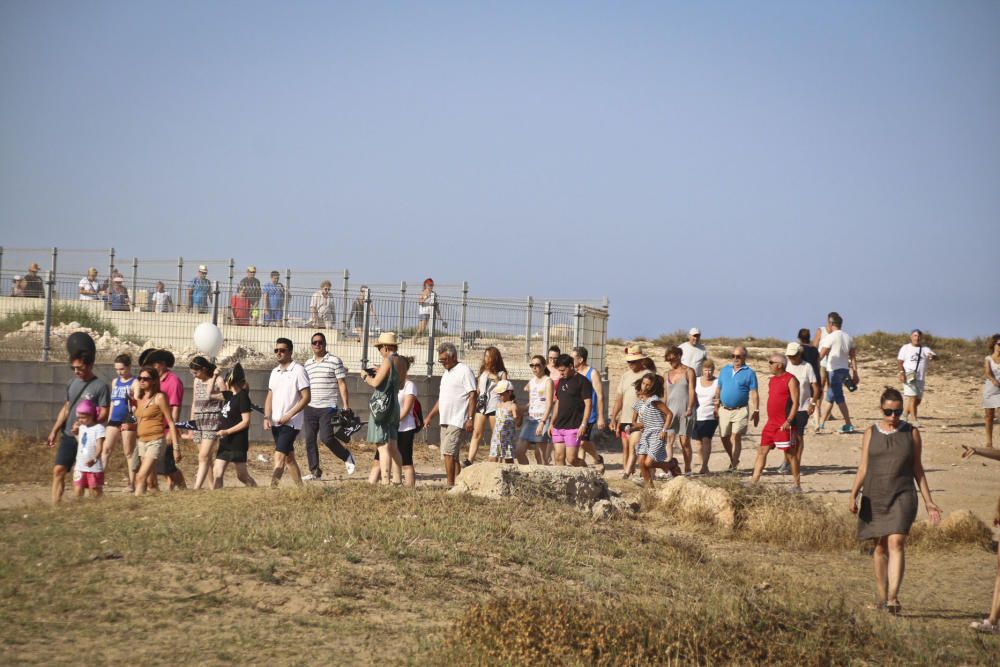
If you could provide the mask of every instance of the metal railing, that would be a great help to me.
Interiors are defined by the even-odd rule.
[[[438,374],[436,345],[446,340],[456,345],[464,362],[477,369],[487,346],[499,349],[512,378],[529,378],[528,361],[533,354],[544,355],[551,344],[565,351],[577,344],[589,348],[591,365],[604,370],[608,302],[471,297],[468,282],[439,285],[421,303],[422,283],[353,283],[349,270],[326,273],[260,268],[258,283],[235,276],[235,260],[122,260],[112,248],[107,254],[106,272],[99,271],[95,282],[85,281],[87,267],[96,267],[95,251],[79,251],[0,248],[0,278],[5,289],[0,297],[0,358],[58,358],[59,346],[72,331],[89,328],[96,336],[99,356],[107,357],[152,346],[171,348],[180,359],[196,354],[191,334],[199,322],[212,321],[221,328],[227,343],[218,357],[227,364],[238,360],[251,367],[273,364],[272,346],[278,336],[292,339],[297,358],[307,357],[312,332],[325,331],[329,349],[354,369],[378,357],[373,347],[381,331],[394,331],[401,339],[400,353],[414,358],[420,373]],[[28,277],[31,262],[48,265]],[[208,269],[202,277],[197,270],[201,265]]]

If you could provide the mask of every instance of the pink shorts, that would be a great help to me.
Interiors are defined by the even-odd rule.
[[[579,440],[578,429],[558,429],[552,428],[552,440],[553,444],[563,444],[568,448],[575,448],[579,447]]]
[[[104,472],[81,472],[79,479],[74,479],[74,485],[78,487],[93,489],[103,488],[104,484]]]

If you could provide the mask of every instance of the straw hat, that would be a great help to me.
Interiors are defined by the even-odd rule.
[[[398,340],[396,334],[393,332],[383,332],[379,336],[375,345],[376,347],[380,347],[384,345],[389,345],[398,347]]]
[[[643,351],[640,345],[635,345],[626,347],[625,352],[625,361],[627,362],[638,361],[650,358]]]

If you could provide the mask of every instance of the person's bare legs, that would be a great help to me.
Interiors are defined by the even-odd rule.
[[[732,436],[722,435],[721,440],[723,447],[730,459],[730,469],[734,468],[733,467],[733,457],[732,440]]]
[[[444,455],[443,457],[447,483],[448,487],[453,487],[455,484],[455,479],[458,473],[458,469],[460,465],[456,457],[451,455]]]
[[[65,486],[65,478],[68,471],[67,467],[61,465],[57,465],[53,467],[52,500],[53,505],[58,505],[63,495]]]
[[[389,442],[378,446],[381,484],[386,485],[392,483],[397,484],[401,483],[400,477],[401,463],[401,457],[395,441],[390,440]]]
[[[206,480],[209,480],[209,484],[210,488],[214,486],[214,480],[212,466],[214,455],[213,449],[216,441],[211,439],[204,439],[199,442],[198,448],[198,454],[199,460],[194,489],[201,489]]]
[[[690,473],[692,469],[692,461],[693,455],[691,442],[691,438],[686,435],[679,435],[679,442],[682,453],[685,473]]]
[[[487,417],[482,414],[477,412],[474,416],[473,431],[469,447],[468,460],[474,463],[478,451],[480,442],[484,436]]]
[[[884,604],[888,601],[888,536],[883,536],[876,541],[873,557],[873,564],[876,583],[877,599],[877,603]]]
[[[557,466],[562,466],[567,465],[566,461],[567,457],[567,449],[564,443],[554,443],[554,464]]]
[[[106,472],[108,469],[108,464],[111,454],[120,439],[122,441],[122,432],[119,427],[107,426],[105,430],[105,441],[101,456],[102,467]],[[126,454],[126,460],[128,460],[128,454]]]
[[[236,462],[234,465],[237,475],[237,479],[247,487],[256,487],[258,482],[251,476],[247,467],[247,463],[243,462]]]
[[[590,455],[595,465],[599,464],[603,461],[594,444],[591,440],[587,440],[585,441],[580,441],[580,459],[586,466],[586,455]]]
[[[699,473],[702,474],[709,474],[709,463],[712,447],[711,443],[712,441],[712,437],[701,438],[701,447],[700,451],[701,467]]]
[[[279,484],[281,478],[286,468],[288,469],[293,481],[297,485],[301,485],[302,483],[300,470],[293,453],[286,454],[275,451],[275,464],[272,474],[271,487],[276,488]]]
[[[888,536],[888,578],[887,603],[898,603],[898,596],[905,570],[905,542],[906,536],[902,534],[893,534]]]
[[[74,484],[74,496],[79,499],[81,499],[84,497],[85,489],[82,485],[78,485]]]
[[[630,476],[633,474],[638,463],[638,458],[636,454],[636,448],[641,435],[641,431],[630,433],[627,440],[628,454],[624,464],[624,470],[625,476]]]
[[[990,624],[996,626],[1000,620],[1000,551],[998,551],[998,556],[997,573],[989,618]]]
[[[751,480],[753,483],[757,483],[766,464],[766,460],[771,447],[760,446],[758,449]]]
[[[993,447],[993,429],[995,417],[995,408],[986,408],[985,411],[984,418],[986,437],[986,447],[991,448]]]
[[[223,482],[224,474],[229,462],[221,459],[215,459],[213,466],[213,476],[212,489],[215,490],[223,488]]]
[[[784,452],[785,459],[788,463],[792,474],[794,486],[797,489],[801,489],[800,480],[800,469],[797,452],[786,450]],[[802,449],[800,445],[798,449]]]
[[[733,453],[732,457],[734,469],[738,469],[740,462],[742,446],[742,440],[743,434],[739,432],[733,433]]]
[[[527,450],[529,449],[530,443],[524,439],[520,439],[517,443],[515,451],[515,457],[517,462],[522,465],[528,465],[529,461],[527,455]],[[537,448],[535,453],[536,459],[539,457]]]
[[[797,439],[795,454],[796,463],[799,469],[801,469],[801,463],[804,446],[804,439],[806,428],[804,427],[796,433]]]
[[[411,488],[415,488],[415,466],[411,465],[404,465],[402,468],[402,482],[404,486]]]
[[[852,426],[851,418],[848,407],[846,402],[839,402],[837,404],[843,416],[845,426]]]
[[[132,467],[131,462],[132,457],[135,450],[137,438],[137,433],[134,429],[127,431],[121,431],[121,436],[127,471],[129,482],[129,486],[128,490],[130,493],[134,491],[135,477],[135,472]]]
[[[140,496],[145,494],[151,471],[155,480],[155,467],[157,461],[155,457],[143,457],[141,461],[139,469],[136,473],[135,480],[135,488],[134,495]]]

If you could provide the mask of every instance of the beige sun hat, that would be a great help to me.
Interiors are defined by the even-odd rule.
[[[398,347],[398,340],[396,334],[393,332],[382,332],[379,336],[375,345],[377,347],[385,345],[389,345]]]
[[[627,362],[638,361],[650,358],[643,351],[641,346],[637,345],[631,345],[625,348],[625,361]]]
[[[786,357],[792,357],[797,355],[802,352],[802,348],[800,344],[796,342],[789,342],[787,345],[784,353]]]

